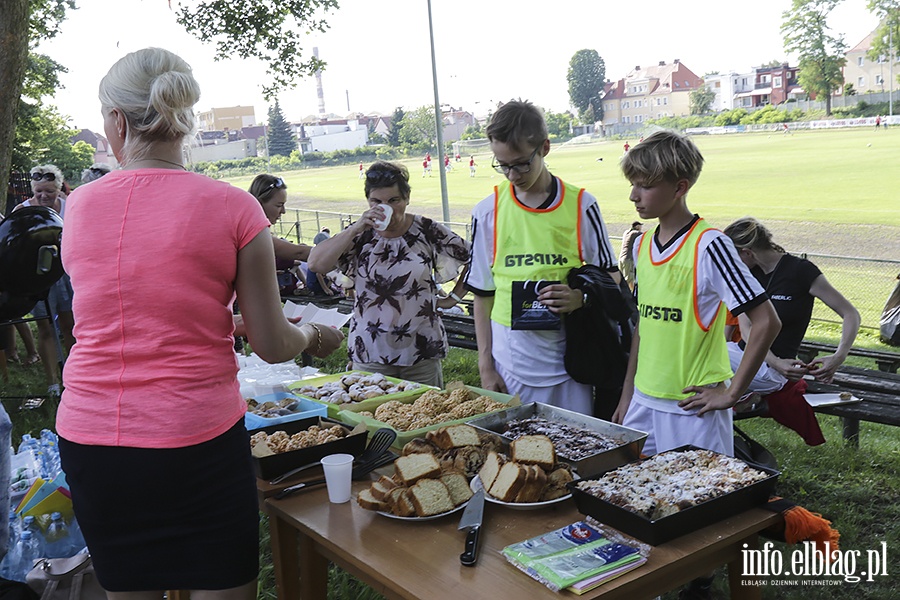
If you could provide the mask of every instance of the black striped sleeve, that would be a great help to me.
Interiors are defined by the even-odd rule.
[[[617,270],[618,260],[613,254],[604,222],[600,214],[599,205],[595,202],[586,210],[589,228],[595,238],[598,249],[600,264],[597,266],[603,267],[609,270]]]
[[[738,306],[744,305],[756,298],[753,288],[744,273],[749,272],[745,267],[743,271],[737,263],[739,259],[734,252],[730,252],[726,239],[722,237],[716,237],[709,245],[707,250],[714,266],[726,284],[731,294],[734,298]]]

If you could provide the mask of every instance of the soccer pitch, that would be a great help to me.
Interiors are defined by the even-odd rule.
[[[894,166],[900,154],[900,130],[875,131],[864,128],[854,129],[759,133],[693,137],[707,161],[699,180],[688,196],[688,206],[719,228],[738,218],[750,214],[771,225],[778,239],[792,246],[779,233],[809,227],[819,231],[844,230],[846,225],[883,226],[882,241],[900,245],[900,207],[896,190],[900,188],[900,171]],[[546,160],[553,173],[595,194],[612,235],[620,235],[619,229],[637,218],[628,197],[629,187],[618,166],[624,141],[611,141],[581,145],[565,144],[553,146]],[[358,213],[365,209],[363,181],[359,179],[357,164],[281,173],[289,189],[288,208]],[[473,205],[490,193],[493,186],[504,180],[491,167],[490,154],[476,155],[477,177],[470,178],[467,155],[446,174],[451,221],[466,223]],[[438,218],[443,215],[438,161],[434,154],[432,177],[422,177],[421,157],[401,161],[410,169],[412,211]],[[813,252],[868,256],[869,244],[851,244],[849,239],[822,234]],[[246,190],[252,178],[244,177],[230,180]]]

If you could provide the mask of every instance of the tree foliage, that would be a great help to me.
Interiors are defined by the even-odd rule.
[[[391,125],[387,141],[388,145],[392,147],[400,147],[400,142],[399,134],[400,130],[400,124],[403,120],[404,114],[402,107],[396,107],[391,118]]]
[[[289,156],[291,152],[297,149],[297,144],[290,125],[285,118],[277,98],[275,104],[270,107],[268,113],[268,140],[267,140],[269,156]]]
[[[596,50],[583,49],[576,52],[570,60],[567,76],[570,103],[579,111],[582,121],[587,122],[585,118],[589,109],[592,108],[593,118],[589,121],[602,120],[603,116],[601,97],[605,79],[605,63]]]
[[[60,114],[55,106],[49,105],[32,104],[23,102],[20,109],[11,161],[13,169],[25,172],[36,164],[53,164],[60,168],[66,180],[72,184],[80,182],[81,171],[89,166],[94,162],[94,148],[85,142],[80,141],[73,145],[71,139],[79,132],[68,125],[68,118]]]
[[[867,55],[870,60],[877,61],[883,57],[898,56],[900,47],[900,0],[869,0],[868,5],[869,10],[878,16],[880,23],[872,39],[872,43]]]
[[[555,112],[548,110],[544,113],[545,122],[547,123],[548,131],[551,136],[564,137],[569,137],[574,119],[572,114],[568,112],[553,113]]]
[[[786,51],[799,55],[799,83],[807,93],[824,97],[827,115],[831,115],[831,94],[843,84],[842,68],[846,62],[844,54],[847,47],[842,36],[831,35],[827,22],[828,15],[841,0],[793,0],[791,9],[783,13],[783,23],[781,27]]]
[[[709,113],[715,99],[715,92],[706,85],[703,85],[690,92],[689,97],[690,113],[693,115],[703,115]]]
[[[305,36],[311,33],[324,32],[328,27],[323,14],[338,7],[338,0],[202,0],[195,3],[179,5],[177,20],[190,33],[202,41],[215,44],[217,61],[234,56],[259,59],[267,65],[268,84],[263,86],[263,95],[270,101],[280,89],[293,88],[299,78],[312,75],[327,64],[308,53]]]
[[[412,151],[420,151],[435,149],[437,136],[434,106],[423,106],[411,111],[406,112],[400,122],[399,138],[401,145]]]
[[[76,9],[74,0],[3,0],[3,16],[0,20],[0,176],[7,178],[11,162],[11,149],[16,136],[16,125],[19,112],[29,64],[29,49],[36,47],[39,42],[56,36],[68,10]],[[29,90],[25,95],[33,98],[36,90]],[[39,89],[44,85],[36,81],[34,88]]]

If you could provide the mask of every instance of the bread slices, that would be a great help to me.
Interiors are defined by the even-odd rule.
[[[529,435],[520,437],[511,442],[510,447],[512,460],[517,463],[540,466],[547,471],[552,470],[556,464],[556,455],[554,446],[552,441],[547,435]]]
[[[503,502],[514,502],[519,492],[526,483],[528,472],[527,468],[523,465],[513,462],[509,462],[504,464],[488,490],[488,493],[493,497]]]
[[[409,489],[410,498],[415,509],[415,513],[419,516],[430,516],[447,512],[453,510],[455,506],[451,498],[450,492],[446,484],[440,480],[432,479],[422,479]]]
[[[472,497],[473,493],[465,476],[458,472],[450,472],[442,475],[440,479],[447,487],[450,493],[451,499],[454,505],[458,506],[466,502]]]
[[[483,464],[479,472],[479,477],[485,490],[489,491],[501,469],[505,461],[501,454],[491,450],[487,455]]]
[[[441,473],[441,468],[439,462],[433,454],[416,453],[405,456],[401,456],[395,462],[396,473],[400,478],[405,486],[409,486],[422,479],[439,477]]]
[[[426,439],[439,448],[445,450],[467,446],[478,446],[481,442],[477,430],[470,425],[460,424],[462,425],[447,426],[431,431],[426,434]]]

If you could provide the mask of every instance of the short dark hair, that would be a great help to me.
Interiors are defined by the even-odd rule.
[[[390,187],[396,184],[402,198],[406,200],[410,199],[411,188],[409,184],[409,175],[408,170],[403,164],[379,160],[372,164],[366,171],[366,175],[364,187],[365,196],[368,200],[371,190],[386,188]]]
[[[638,230],[642,227],[642,223],[639,221],[634,221],[636,222],[632,222],[631,227],[634,230]]]
[[[510,101],[499,108],[493,115],[489,124],[486,129],[486,133],[489,140],[504,143],[517,150],[523,150],[536,148],[549,138],[548,129],[542,111],[529,101],[520,99]]]

